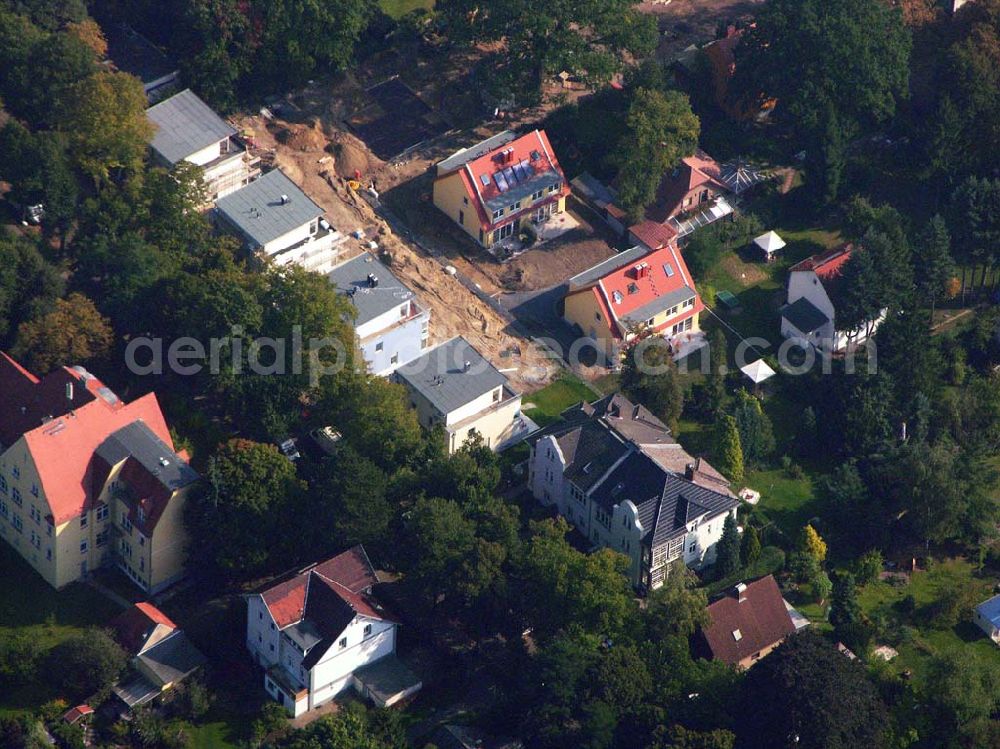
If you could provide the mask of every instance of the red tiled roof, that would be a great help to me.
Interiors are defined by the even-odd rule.
[[[813,271],[821,278],[825,280],[840,274],[842,267],[850,258],[854,248],[852,244],[847,243],[807,258],[792,266],[789,272],[806,271]]]
[[[78,516],[94,497],[101,479],[95,475],[103,469],[95,458],[95,451],[108,436],[119,429],[140,420],[172,450],[173,443],[155,394],[150,393],[128,404],[118,399],[95,377],[72,368],[61,368],[40,379],[34,377],[5,354],[0,354],[0,390],[5,396],[0,403],[0,442],[8,446],[23,436],[41,480],[54,524],[58,525]],[[73,385],[71,401],[67,397],[67,387]],[[14,398],[5,397],[13,392]]]
[[[682,210],[684,198],[693,190],[704,185],[709,185],[719,190],[728,192],[730,190],[721,179],[721,166],[713,158],[699,148],[693,155],[683,158],[680,165],[674,170],[664,175],[653,203],[646,211],[646,217],[661,224]]]
[[[795,628],[773,576],[769,575],[746,585],[743,601],[739,601],[734,592],[708,606],[710,625],[701,631],[714,659],[733,665],[779,642],[788,635],[794,632]],[[733,634],[738,631],[740,639]]]
[[[569,187],[546,133],[542,130],[534,130],[487,153],[463,165],[460,170],[466,193],[475,207],[482,228],[486,230],[493,226],[492,211],[487,209],[485,202],[502,194],[494,178],[495,173],[501,172],[515,164],[524,164],[532,176],[550,171],[555,171],[559,175],[561,186],[557,196],[569,195]],[[507,223],[515,216],[533,209],[538,205],[526,207],[523,211],[505,214],[497,223]],[[500,154],[513,150],[509,160],[499,161]]]
[[[599,286],[603,289],[605,298],[619,320],[659,297],[687,286],[694,290],[694,284],[681,254],[672,242],[659,249],[655,249],[637,262],[611,272],[599,281]],[[648,274],[641,278],[634,268],[644,262],[648,267]],[[669,264],[674,272],[672,276],[668,275],[664,266]],[[622,303],[615,303],[615,291],[621,295]],[[696,299],[695,311],[701,311],[700,300]]]
[[[177,629],[177,625],[153,604],[146,602],[140,602],[125,611],[113,621],[111,626],[115,633],[117,638],[126,650],[133,654],[139,653],[147,639],[157,625],[161,624],[172,629]]]
[[[67,711],[63,716],[63,720],[67,723],[74,724],[84,717],[93,714],[94,712],[93,708],[86,704],[82,704]]]
[[[311,585],[316,582],[333,591],[343,602],[357,613],[379,619],[384,618],[365,597],[364,593],[378,582],[377,575],[362,546],[358,545],[332,558],[307,569],[265,590],[262,594],[265,604],[279,629],[302,620],[312,595]]]
[[[654,250],[659,249],[674,241],[678,233],[671,225],[653,221],[647,219],[636,225],[629,227],[629,231],[636,240]]]

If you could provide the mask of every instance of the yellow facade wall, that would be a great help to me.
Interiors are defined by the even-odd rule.
[[[444,213],[478,243],[482,243],[480,236],[481,228],[476,208],[468,197],[460,172],[456,171],[440,179],[435,180],[433,187],[433,204]]]
[[[158,522],[149,545],[149,558],[146,567],[151,570],[149,581],[150,590],[158,590],[182,576],[187,556],[187,550],[189,537],[184,522],[184,512],[187,498],[192,486],[188,486],[174,493]]]
[[[603,355],[610,360],[614,356],[616,345],[616,340],[611,334],[610,326],[616,324],[606,319],[606,315],[599,305],[592,289],[588,289],[569,295],[565,298],[564,318],[568,323],[579,327],[585,337],[592,338]]]

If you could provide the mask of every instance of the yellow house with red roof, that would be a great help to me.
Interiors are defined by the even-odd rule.
[[[564,319],[594,342],[598,350],[611,362],[616,362],[623,346],[629,342],[637,328],[642,327],[664,337],[677,349],[700,334],[699,315],[704,307],[685,262],[673,239],[655,249],[641,244],[604,261],[570,279],[569,288],[564,300]]]
[[[571,191],[545,132],[541,130],[535,130],[519,137],[511,131],[506,131],[453,154],[437,164],[433,190],[433,204],[461,227],[474,240],[486,248],[518,234],[523,226],[532,222],[540,223],[565,210],[565,200]]]
[[[127,404],[83,367],[63,367],[39,379],[5,354],[0,352],[0,511],[0,536],[57,590],[84,577],[100,566],[115,565],[148,594],[158,592],[183,576],[187,538],[183,520],[183,503],[199,476],[176,451],[155,395],[151,393]]]

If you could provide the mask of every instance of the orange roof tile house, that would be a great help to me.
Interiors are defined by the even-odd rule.
[[[437,164],[433,188],[433,203],[480,245],[488,249],[512,237],[516,239],[522,227],[533,222],[539,223],[565,210],[565,201],[570,189],[545,131],[535,130],[522,136],[506,131],[456,153]]]
[[[154,393],[126,404],[83,367],[63,367],[39,379],[0,351],[0,536],[52,586],[59,589],[101,566],[116,566],[147,593],[161,590],[183,576],[187,536],[183,522],[183,503],[199,477],[176,450]]]
[[[617,362],[621,349],[633,336],[633,332],[641,326],[665,338],[678,349],[686,343],[701,337],[698,316],[704,307],[682,255],[672,238],[654,249],[642,244],[602,262],[570,279],[569,288],[564,301],[564,319],[592,341],[609,362]]]

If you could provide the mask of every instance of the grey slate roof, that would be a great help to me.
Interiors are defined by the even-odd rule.
[[[569,279],[570,288],[577,288],[591,284],[615,270],[636,262],[649,253],[649,249],[641,246],[636,246],[603,261]]]
[[[803,334],[808,334],[818,329],[828,322],[826,315],[812,304],[808,299],[802,297],[782,310],[782,315]]]
[[[215,113],[209,106],[190,90],[187,89],[149,108],[145,114],[156,129],[150,147],[170,164],[174,165],[197,152],[235,134],[236,130]]]
[[[710,517],[730,511],[738,504],[738,500],[716,491],[698,485],[663,469],[650,457],[636,451],[617,466],[593,493],[591,497],[607,509],[628,500],[635,504],[646,533],[645,538],[654,549],[671,539],[686,533],[686,525],[690,520],[706,514]]]
[[[396,377],[425,397],[439,413],[448,414],[500,386],[507,384],[508,379],[477,351],[464,337],[458,336],[431,349],[421,356],[396,370]],[[467,371],[464,364],[469,363]]]
[[[495,135],[467,148],[458,151],[437,164],[437,174],[442,175],[454,171],[465,164],[478,158],[516,139],[518,134],[508,130]]]
[[[181,630],[176,631],[136,658],[150,669],[164,684],[180,681],[205,663],[205,658],[195,647]]]
[[[686,285],[680,288],[662,295],[627,314],[623,319],[635,322],[643,322],[680,303],[695,296],[695,291]]]
[[[401,305],[414,297],[414,293],[388,268],[369,253],[365,253],[332,269],[328,274],[328,278],[337,291],[349,295],[357,312],[354,325],[360,326]],[[374,274],[378,279],[378,285],[372,289],[368,282],[368,274]]]
[[[156,436],[142,420],[138,420],[114,432],[101,443],[95,452],[107,462],[109,466],[113,466],[130,457],[139,462],[158,482],[172,493],[198,480],[199,474],[179,457],[172,449]],[[161,459],[165,459],[168,465],[163,465]]]
[[[598,422],[588,422],[557,439],[568,465],[563,475],[586,493],[598,483],[608,470],[629,451],[628,445],[604,425]],[[572,444],[573,450],[566,450]]]
[[[254,249],[262,246],[308,223],[323,214],[323,210],[304,193],[279,169],[275,169],[239,190],[216,201],[216,210],[243,234]],[[282,205],[281,195],[288,195],[289,201]]]

